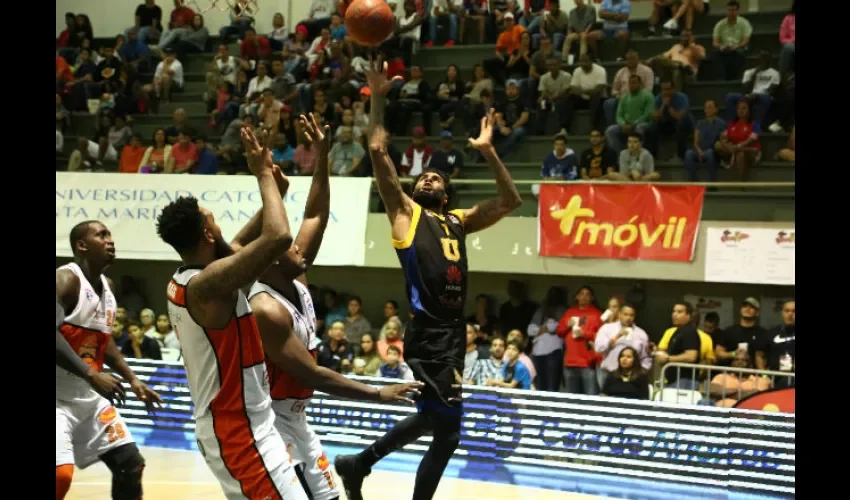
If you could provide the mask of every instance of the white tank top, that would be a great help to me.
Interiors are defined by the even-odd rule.
[[[251,288],[249,294],[249,300],[262,293],[267,293],[287,309],[293,320],[293,333],[314,356],[320,341],[316,335],[317,327],[317,320],[311,296],[307,287],[297,280],[292,280],[299,297],[300,310],[281,293],[269,285],[258,281]],[[267,369],[270,380],[270,393],[273,400],[302,399],[307,399],[312,396],[313,390],[305,387],[296,379],[280,367],[267,360]]]
[[[188,311],[186,300],[186,289],[191,279],[203,270],[198,267],[181,267],[175,273],[167,288],[169,317],[182,348],[182,358],[187,374],[190,392],[195,406],[195,419],[209,416],[237,417],[244,418],[246,412],[252,414],[263,413],[273,421],[264,353],[258,329],[251,308],[245,295],[240,289],[235,308],[227,325],[221,329],[204,328],[197,323]]]
[[[117,303],[105,276],[101,275],[102,293],[98,296],[79,266],[75,262],[57,268],[70,270],[78,277],[80,284],[79,294],[75,308],[65,316],[59,330],[74,350],[86,363],[99,371],[103,369],[105,351],[111,335],[111,329],[117,308]],[[57,366],[56,371],[56,380],[57,398],[65,399],[79,396],[90,391],[90,387],[87,382]]]

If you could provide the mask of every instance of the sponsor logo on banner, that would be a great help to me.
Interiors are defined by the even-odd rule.
[[[180,196],[195,196],[201,206],[211,211],[226,240],[230,241],[263,205],[257,183],[253,176],[193,176],[78,173],[56,172],[56,256],[68,257],[72,255],[68,240],[71,227],[85,220],[99,220],[108,226],[113,234],[119,259],[162,260],[179,260],[177,253],[161,240],[156,232],[156,220],[163,207]],[[365,258],[365,236],[370,193],[371,179],[331,177],[330,181],[331,197],[331,213],[321,249],[316,260],[316,265],[363,266]],[[301,224],[312,179],[308,177],[291,177],[289,189],[284,199],[292,233],[296,235]]]
[[[788,413],[795,413],[795,388],[786,388],[765,391],[754,394],[737,402],[734,408],[742,409]]]
[[[619,184],[587,185],[543,184],[539,194],[539,256],[550,256],[658,260],[688,262],[692,260],[703,206],[704,188],[697,186],[664,186]]]

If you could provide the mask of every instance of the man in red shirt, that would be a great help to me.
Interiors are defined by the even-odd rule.
[[[197,147],[193,141],[191,131],[183,130],[178,133],[178,140],[172,149],[171,155],[166,166],[166,173],[189,173],[197,161],[198,155]]]
[[[267,38],[257,35],[254,28],[250,27],[245,29],[244,38],[240,46],[240,54],[243,59],[255,61],[271,58],[272,52],[270,44]]]
[[[192,24],[195,14],[192,9],[183,5],[183,0],[174,0],[175,7],[170,16],[170,21],[168,25],[168,30],[161,36],[158,47],[160,49],[164,49],[175,42],[183,38],[183,36],[192,32]]]
[[[599,395],[594,367],[596,362],[596,356],[593,344],[597,332],[602,325],[601,312],[593,303],[594,297],[591,287],[584,286],[577,291],[576,298],[576,305],[568,309],[560,320],[557,327],[557,335],[565,339],[565,348],[564,375],[568,393]]]

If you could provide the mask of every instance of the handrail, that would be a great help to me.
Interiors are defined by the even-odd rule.
[[[652,185],[675,186],[694,186],[740,188],[746,188],[795,187],[795,182],[697,182],[675,181],[635,182],[622,182],[602,180],[603,181],[587,180],[571,180],[515,179],[513,182],[517,185],[551,184],[562,185],[591,184],[603,184],[607,185],[618,184],[638,185],[643,184]],[[461,185],[494,185],[496,180],[482,179],[452,179],[450,184]],[[399,178],[399,181],[403,184],[408,184],[413,183],[414,179],[409,177]],[[373,177],[373,184],[375,180]]]
[[[738,368],[703,364],[683,363],[668,363],[661,368],[656,384],[660,393],[665,387],[667,370],[676,368],[676,381],[682,380],[681,373],[682,368],[692,370],[691,385],[697,391],[700,386],[700,379],[704,379],[707,383],[701,384],[704,390],[699,392],[703,394],[706,399],[710,399],[712,392],[720,396],[721,400],[727,398],[727,392],[725,384],[717,391],[712,391],[711,382],[713,378],[712,371],[716,374],[724,374],[731,373],[743,375],[753,375],[770,378],[771,387],[775,387],[776,377],[784,377],[789,379],[789,386],[795,386],[795,373],[745,368]],[[736,396],[738,400],[760,391],[756,389],[745,391],[739,385]]]

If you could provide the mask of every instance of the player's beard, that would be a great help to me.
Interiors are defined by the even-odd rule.
[[[216,238],[214,247],[215,257],[216,260],[224,258],[230,256],[234,254],[232,247],[223,239],[224,238],[220,236]]]
[[[413,201],[414,201],[424,208],[436,212],[441,213],[442,211],[443,199],[446,193],[442,190],[433,190],[429,192],[420,190],[413,193]]]

